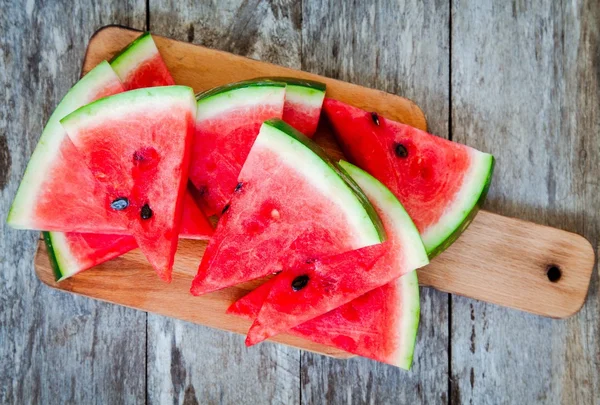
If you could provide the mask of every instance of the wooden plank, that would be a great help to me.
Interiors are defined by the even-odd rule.
[[[303,52],[302,69],[401,95],[415,100],[426,112],[431,132],[443,136],[448,136],[448,58],[449,6],[446,2],[413,0],[398,2],[384,1],[368,2],[322,1],[303,2]],[[443,404],[448,402],[448,313],[447,295],[431,289],[421,288],[421,321],[413,368],[409,372],[357,357],[344,362],[303,352],[301,378],[302,402],[306,404],[321,403],[417,404],[422,403]]]
[[[145,313],[86,299],[47,288],[35,276],[31,258],[37,246],[39,233],[11,230],[4,222],[28,160],[39,138],[43,125],[61,98],[79,77],[81,62],[89,36],[101,26],[113,22],[143,28],[145,19],[145,1],[107,1],[97,4],[87,1],[24,2],[0,0],[0,146],[0,306],[0,403],[46,404],[79,403],[141,403],[145,397]]]
[[[271,343],[252,348],[246,348],[243,336],[149,314],[148,323],[148,403],[265,404],[293,404],[299,402],[299,350]],[[162,0],[151,2],[150,23],[153,32],[170,37],[290,67],[299,67],[299,29],[300,11],[294,0],[286,0],[274,2],[260,0],[256,1],[225,0],[217,2],[177,1]],[[202,304],[192,298],[191,307],[196,309]],[[200,72],[199,82],[204,83],[210,80]],[[171,369],[171,378],[164,378],[164,370]],[[187,279],[185,290],[189,289],[191,279]],[[192,297],[187,291],[187,299]]]
[[[600,202],[597,177],[600,155],[597,136],[600,132],[600,33],[600,3],[596,1],[560,2],[545,0],[502,2],[483,0],[478,2],[455,0],[453,4],[452,33],[452,133],[455,140],[494,151],[498,157],[496,179],[489,198],[489,207],[500,213],[547,224],[583,234],[598,248]],[[587,302],[579,313],[563,321],[544,319],[461,298],[452,299],[452,340],[451,385],[453,403],[598,404],[600,397],[600,288],[595,270]]]

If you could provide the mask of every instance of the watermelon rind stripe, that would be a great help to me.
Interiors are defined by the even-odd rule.
[[[50,232],[46,231],[42,232],[43,236],[47,249],[48,257],[56,280],[60,280],[63,276],[62,272],[56,258],[54,247],[50,233]]]
[[[82,269],[82,268],[72,254],[64,233],[58,232],[50,232],[44,231],[43,235],[47,248],[49,259],[57,282],[70,277]]]
[[[406,370],[410,369],[412,365],[417,338],[418,331],[418,327],[420,320],[420,294],[417,271],[413,271],[401,277],[396,281],[399,295],[401,300],[399,304],[402,308],[403,314],[401,320],[397,326],[397,333],[399,337],[399,347],[394,356],[393,364]]]
[[[290,85],[303,88],[312,89],[320,92],[325,93],[326,88],[326,84],[318,81],[311,80],[292,77],[278,76],[270,76],[266,77],[261,77],[254,80],[271,80],[279,82],[283,82]]]
[[[135,70],[139,64],[159,54],[159,52],[151,35],[149,32],[146,32],[132,42],[116,56],[110,61],[110,64],[120,78],[124,79],[128,77],[129,73]]]
[[[188,109],[195,114],[195,101],[193,91],[190,87],[174,85],[176,86],[168,86],[138,89],[125,92],[101,99],[80,108],[67,116],[60,121],[63,126],[71,136],[78,133],[77,128],[87,126],[91,123],[96,122],[98,114],[101,114],[104,120],[115,120],[123,118],[142,111],[148,112],[153,111],[164,111],[168,108],[175,108]]]
[[[349,173],[375,205],[379,207],[380,211],[392,218],[388,223],[393,223],[395,228],[394,234],[402,237],[401,243],[403,251],[404,262],[402,265],[404,269],[414,270],[429,264],[428,256],[417,228],[400,202],[388,188],[372,176],[363,170],[340,159],[339,164]],[[412,363],[420,315],[419,289],[417,271],[411,271],[395,281],[400,301],[398,304],[402,312],[398,324],[390,326],[397,328],[394,335],[397,339],[397,350],[388,361],[392,364],[405,369],[409,369]]]
[[[396,228],[394,234],[402,236],[401,244],[403,248],[405,262],[403,264],[403,268],[409,270],[414,270],[423,267],[429,263],[429,259],[418,230],[411,218],[395,195],[384,185],[365,171],[345,161],[340,160],[339,164],[350,176],[372,202],[376,201],[376,206],[379,205],[386,216],[393,217],[393,222]]]
[[[286,83],[286,102],[288,101],[294,103],[302,104],[307,107],[321,108],[325,96],[326,86],[324,83],[306,79],[301,79],[289,77],[266,77],[258,79],[266,79]]]
[[[285,94],[286,84],[282,82],[277,82],[269,80],[251,81],[245,81],[219,87],[200,94],[196,96],[197,102],[197,109],[196,121],[198,122],[218,116],[235,109],[244,109],[256,105],[266,106],[271,105],[283,105]]]
[[[325,90],[317,90],[312,88],[288,84],[286,88],[286,102],[302,104],[306,107],[318,108],[319,109],[321,108],[325,95]]]
[[[299,159],[299,154],[290,152],[288,161],[295,170],[300,171],[319,189],[335,201],[343,198],[343,189],[349,190],[354,198],[348,199],[341,206],[346,212],[348,219],[354,223],[356,229],[363,229],[361,237],[364,244],[354,247],[358,248],[382,242],[386,239],[386,234],[380,219],[375,210],[359,186],[343,168],[331,160],[319,146],[307,137],[280,119],[272,119],[265,121],[261,129],[261,135],[266,132],[267,137],[258,136],[257,141],[263,143],[265,147],[274,149],[277,143],[279,153],[283,153],[284,149],[297,149],[300,145],[310,151],[304,161]],[[320,165],[325,165],[334,175],[325,177],[317,175],[311,175],[312,171]],[[277,134],[285,134],[287,139],[283,138]],[[276,131],[268,131],[268,127],[273,129]]]
[[[46,179],[45,175],[52,175],[48,171],[49,165],[55,160],[62,142],[66,134],[60,123],[61,119],[78,108],[90,102],[103,88],[112,83],[120,83],[119,79],[107,61],[103,61],[82,78],[62,99],[49,119],[44,129],[37,145],[30,159],[8,215],[7,223],[14,228],[21,229],[38,229],[34,221],[34,211],[38,193],[44,192],[42,185]]]
[[[491,182],[494,170],[495,160],[492,155],[478,151],[470,148],[472,163],[466,175],[461,190],[456,194],[454,202],[450,206],[447,211],[437,224],[424,232],[422,237],[431,259],[452,245],[470,224],[485,201]]]

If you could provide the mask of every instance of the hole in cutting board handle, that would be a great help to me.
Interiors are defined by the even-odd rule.
[[[548,278],[549,281],[555,283],[559,281],[562,275],[562,272],[559,266],[555,265],[549,265],[547,269],[546,274]]]

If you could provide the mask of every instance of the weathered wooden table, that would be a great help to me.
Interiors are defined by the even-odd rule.
[[[563,1],[541,0],[369,1],[281,0],[166,1],[44,2],[0,0],[0,231],[0,403],[283,403],[343,403],[600,404],[600,284],[595,270],[586,304],[576,316],[558,322],[426,289],[422,290],[422,319],[414,366],[410,373],[364,359],[336,360],[268,343],[247,350],[243,337],[58,292],[45,287],[35,278],[32,261],[39,233],[13,231],[3,221],[45,121],[57,103],[78,77],[87,41],[101,25],[120,24],[368,86],[409,97],[424,109],[432,132],[495,154],[499,161],[487,208],[497,212],[581,233],[597,248],[600,231],[600,139],[600,3],[596,0]]]

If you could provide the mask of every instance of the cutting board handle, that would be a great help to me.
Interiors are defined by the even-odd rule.
[[[447,292],[481,300],[549,317],[562,318],[575,314],[585,302],[595,261],[595,252],[589,241],[580,235],[562,230],[502,216],[485,211],[481,211],[467,230],[449,249],[436,258],[426,267],[419,270],[419,279],[422,284]]]

